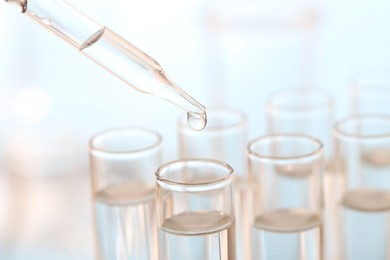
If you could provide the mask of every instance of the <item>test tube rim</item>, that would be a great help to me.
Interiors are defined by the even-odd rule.
[[[156,148],[160,146],[162,142],[162,136],[157,132],[147,128],[141,127],[136,127],[132,126],[128,127],[124,126],[125,127],[120,127],[110,128],[99,132],[93,135],[89,141],[89,145],[90,151],[96,151],[101,153],[110,154],[119,154],[123,155],[134,154],[138,154],[144,152],[149,151],[154,148]],[[126,132],[130,131],[146,133],[150,135],[155,137],[157,139],[152,144],[142,148],[136,149],[130,149],[125,151],[109,150],[101,148],[96,146],[95,143],[99,138],[103,138],[104,136],[119,132]]]
[[[390,95],[390,74],[389,76],[390,68],[370,68],[370,69],[357,72],[353,76],[349,89],[351,96],[360,96],[364,95],[365,98],[368,94],[371,97],[379,97],[385,93]],[[380,89],[382,92],[376,93],[371,89]]]
[[[330,93],[320,88],[314,87],[304,86],[302,87],[294,87],[280,90],[270,95],[266,100],[265,107],[267,114],[272,114],[276,112],[280,112],[283,111],[287,113],[291,113],[304,112],[306,113],[320,111],[329,111],[333,110],[334,104],[334,100]],[[317,96],[321,96],[323,98],[323,102],[314,105],[309,107],[307,106],[292,106],[279,104],[274,101],[284,96],[287,97],[291,97],[291,94],[296,95],[298,93],[303,93],[304,95],[313,94]],[[297,115],[301,116],[300,114]]]
[[[390,130],[386,133],[380,134],[357,134],[349,133],[346,131],[342,130],[342,126],[353,121],[372,120],[372,119],[381,120],[390,124],[390,116],[381,114],[357,114],[359,115],[354,115],[348,116],[338,121],[334,124],[333,131],[334,136],[339,139],[351,139],[355,140],[362,139],[371,139],[373,140],[386,138],[390,138]]]
[[[287,162],[292,160],[309,159],[315,157],[321,157],[323,152],[323,143],[318,139],[314,137],[308,135],[297,133],[276,133],[272,134],[264,135],[253,139],[248,143],[247,148],[247,153],[250,158],[255,158],[260,160],[275,161],[285,161]],[[305,153],[299,154],[301,155],[283,156],[269,155],[261,154],[257,152],[253,151],[252,147],[257,143],[261,141],[264,141],[273,138],[297,138],[304,139],[311,142],[316,144],[318,146],[311,152]]]
[[[203,159],[198,158],[194,159],[192,158],[190,159],[181,159],[168,162],[161,165],[160,166],[155,173],[156,179],[158,183],[160,182],[166,184],[170,186],[175,185],[173,186],[192,187],[196,187],[212,185],[217,185],[223,183],[229,183],[231,182],[234,175],[234,169],[228,164],[222,161],[218,160],[205,158]],[[227,173],[222,177],[211,181],[193,183],[189,183],[178,181],[170,180],[161,176],[160,172],[167,171],[171,167],[175,165],[193,164],[194,163],[204,163],[218,165],[222,168],[227,169]],[[229,181],[230,179],[230,182],[226,182]]]

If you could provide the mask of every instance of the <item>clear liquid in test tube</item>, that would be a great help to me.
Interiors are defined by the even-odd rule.
[[[339,259],[353,260],[368,259],[390,259],[389,237],[390,195],[390,125],[390,117],[386,115],[376,115],[372,114],[351,116],[337,122],[334,127],[334,134],[336,143],[335,156],[335,163],[336,169],[345,178],[341,197],[338,202],[339,207],[338,222],[338,236],[340,246]]]
[[[89,152],[90,156],[91,178],[93,195],[96,248],[96,258],[100,260],[122,259],[133,260],[158,260],[158,240],[155,209],[155,185],[153,173],[160,164],[162,139],[158,133],[146,129],[133,127],[131,128],[123,128],[111,129],[97,134],[91,139]]]
[[[271,260],[281,259],[312,260],[323,260],[323,243],[322,239],[323,221],[321,178],[322,172],[322,143],[315,139],[308,136],[295,134],[275,134],[256,138],[249,143],[248,147],[249,169],[254,181],[253,198],[252,259]]]
[[[334,100],[330,93],[322,89],[314,87],[293,87],[284,89],[274,93],[267,99],[266,106],[267,125],[268,133],[299,133],[308,135],[317,138],[323,143],[324,163],[323,185],[324,191],[324,247],[326,260],[337,260],[339,248],[339,244],[336,237],[337,231],[337,198],[341,195],[340,186],[342,181],[342,177],[332,169],[334,158],[332,130],[333,120]],[[307,171],[301,167],[292,169],[295,176],[299,175],[303,177]]]
[[[203,159],[190,159],[170,162],[159,167],[155,175],[157,183],[156,187],[157,219],[160,237],[160,243],[159,256],[161,260],[196,260],[200,259],[217,260],[234,260],[235,237],[234,190],[233,184],[234,174],[233,169],[228,165],[220,161]]]
[[[168,76],[160,64],[151,57],[135,46],[108,28],[100,25],[95,22],[65,1],[59,0],[4,0],[7,2],[15,4],[20,7],[21,12],[26,14],[45,28],[61,38],[92,60],[115,76],[123,81],[127,84],[140,92],[157,96],[166,100],[174,104],[187,112],[188,125],[195,130],[202,130],[206,125],[207,119],[205,107],[189,95],[174,83]]]

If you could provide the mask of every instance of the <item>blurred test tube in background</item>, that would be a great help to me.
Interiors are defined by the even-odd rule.
[[[239,107],[248,115],[248,119],[251,123],[249,130],[249,136],[256,135],[260,132],[264,132],[263,121],[263,109],[261,105],[269,94],[287,85],[311,85],[316,78],[317,51],[317,26],[321,18],[321,9],[316,1],[233,1],[211,1],[206,5],[203,17],[203,23],[205,28],[206,72],[206,80],[210,90],[208,94],[208,103],[218,106],[226,106]]]
[[[323,89],[311,87],[292,87],[278,91],[268,97],[265,105],[267,121],[266,122],[268,134],[283,133],[296,133],[305,134],[317,138],[323,143],[324,171],[321,177],[321,187],[324,191],[324,201],[325,205],[324,216],[324,247],[326,259],[335,259],[339,246],[335,236],[338,234],[336,225],[338,222],[336,218],[337,210],[337,201],[340,191],[338,180],[341,177],[333,170],[334,153],[334,149],[332,132],[334,112],[334,105],[333,96]]]
[[[343,177],[341,196],[337,202],[339,209],[336,216],[339,223],[337,238],[340,246],[338,259],[349,260],[378,259],[384,260],[390,257],[389,243],[390,239],[389,235],[390,185],[390,117],[386,115],[372,115],[354,115],[338,121],[334,126],[335,148],[335,169],[338,174]]]
[[[96,134],[90,141],[90,165],[93,195],[96,245],[96,258],[102,260],[120,259],[139,260],[158,260],[158,240],[155,205],[155,181],[154,174],[161,163],[161,137],[158,133],[146,129],[133,127],[112,129]]]
[[[390,114],[390,70],[380,69],[375,70],[364,71],[354,78],[349,88],[350,113],[355,115],[368,114]]]

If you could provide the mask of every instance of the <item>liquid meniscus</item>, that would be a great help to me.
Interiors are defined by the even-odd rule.
[[[255,222],[255,228],[256,228],[273,232],[299,232],[313,228],[321,225],[322,219],[319,213],[310,211],[305,209],[281,209],[256,217]]]
[[[154,186],[140,183],[134,183],[131,182],[114,185],[109,185],[106,189],[95,194],[95,216],[96,224],[95,228],[97,236],[98,250],[98,259],[138,259],[142,260],[157,259],[158,244],[157,239],[157,228],[154,224],[156,220],[154,213],[155,204],[154,195]]]

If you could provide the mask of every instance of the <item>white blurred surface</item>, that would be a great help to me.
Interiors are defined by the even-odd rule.
[[[176,119],[185,113],[173,105],[155,97],[142,94],[128,87],[59,39],[54,37],[27,17],[1,1],[0,6],[0,134],[1,176],[0,187],[0,259],[54,259],[92,259],[92,221],[89,206],[88,139],[97,132],[112,127],[130,125],[149,127],[160,132],[164,139],[164,160],[176,159]],[[310,1],[318,16],[309,41],[299,29],[283,29],[265,24],[246,27],[218,29],[206,27],[205,13],[213,1],[193,0],[186,1],[166,0],[124,1],[81,0],[72,2],[96,21],[109,27],[152,56],[162,65],[173,80],[197,100],[207,106],[223,105],[236,107],[249,115],[250,137],[264,133],[263,101],[274,90],[308,83],[326,89],[334,94],[336,101],[336,116],[340,117],[349,113],[347,87],[355,73],[373,68],[390,68],[390,37],[387,32],[390,21],[390,2],[385,0],[363,1]],[[296,3],[307,5],[301,1],[286,1],[227,1],[216,4],[218,10],[227,10],[230,4],[243,7],[232,9],[226,19],[236,16],[235,11],[246,9],[244,5],[264,2],[296,10]],[[41,164],[30,166],[14,159],[31,152],[32,147],[44,147],[40,154],[33,151],[33,156],[39,156]],[[270,16],[273,23],[280,18]],[[42,174],[33,173],[33,168]],[[59,146],[69,146],[65,150]]]

